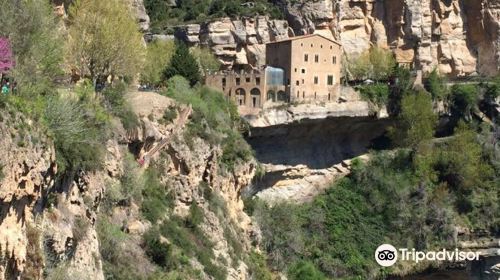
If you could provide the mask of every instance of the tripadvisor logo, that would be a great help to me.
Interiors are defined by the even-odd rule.
[[[443,249],[439,251],[427,251],[429,252],[417,251],[414,249],[401,248],[397,249],[393,246],[389,244],[383,244],[378,247],[375,252],[375,260],[380,266],[387,267],[394,265],[398,259],[404,261],[411,261],[417,263],[424,260],[431,261],[444,261],[455,262],[479,260],[480,252],[464,251],[460,251],[457,249],[451,251],[449,250]]]

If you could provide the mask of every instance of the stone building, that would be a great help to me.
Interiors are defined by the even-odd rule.
[[[337,101],[339,97],[341,58],[342,51],[339,43],[318,34],[310,34],[273,42],[266,44],[266,66],[260,70],[236,72],[232,71],[212,73],[206,76],[205,81],[206,85],[222,90],[227,97],[236,102],[241,111],[246,108],[249,114],[255,112],[269,104],[292,102]]]

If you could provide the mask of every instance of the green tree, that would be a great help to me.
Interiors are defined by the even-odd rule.
[[[378,81],[383,80],[387,80],[391,76],[396,65],[396,62],[393,55],[391,51],[383,49],[377,46],[373,46],[369,52],[369,58],[371,65],[371,76],[373,79]]]
[[[395,143],[401,146],[417,150],[422,142],[432,139],[437,120],[437,117],[433,111],[432,106],[432,101],[430,95],[424,92],[422,92],[415,94],[409,94],[403,97],[401,104],[401,113],[399,116],[397,124],[391,128],[390,133],[391,137]]]
[[[191,50],[192,55],[195,57],[199,64],[202,73],[204,74],[217,71],[220,69],[221,63],[215,56],[208,48],[204,48],[196,47]]]
[[[147,45],[147,52],[146,57],[145,64],[142,70],[140,79],[142,84],[145,84],[151,86],[159,86],[162,81],[162,77],[163,71],[170,61],[175,49],[174,41],[155,41]]]
[[[185,77],[189,82],[191,86],[192,86],[199,82],[201,79],[200,71],[198,63],[195,57],[190,53],[189,49],[185,43],[178,41],[177,40],[175,52],[168,66],[164,72],[164,78],[169,79],[174,76],[179,75]]]
[[[47,93],[52,91],[53,81],[62,74],[61,66],[62,60],[62,51],[61,47],[63,44],[57,32],[56,20],[53,14],[52,9],[48,1],[38,0],[27,0],[23,1],[13,0],[0,0],[0,37],[4,37],[9,38],[16,61],[16,64],[11,74],[17,83],[19,93],[32,97],[32,94]]]
[[[110,75],[112,79],[116,77],[132,77],[137,74],[144,58],[144,48],[142,44],[142,36],[130,9],[124,1],[118,0],[103,1],[99,0],[78,0],[69,8],[70,22],[67,53],[70,64],[80,72],[82,76],[91,78],[95,86],[104,84]]]
[[[470,84],[466,84],[460,85],[461,84],[456,84],[451,87],[451,95],[450,97],[452,113],[456,118],[463,118],[470,119],[472,111],[476,108],[479,97],[478,96],[478,88],[474,85]]]
[[[289,279],[294,280],[323,280],[327,278],[315,267],[313,263],[306,261],[301,261],[293,265],[289,270],[289,274],[288,272]]]
[[[441,77],[436,68],[434,68],[427,78],[427,79],[424,84],[426,90],[431,93],[432,98],[436,100],[442,100],[445,96],[447,92],[447,88],[445,82],[445,80]]]

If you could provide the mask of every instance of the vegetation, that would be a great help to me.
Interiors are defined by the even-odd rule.
[[[202,73],[205,74],[218,71],[219,70],[221,66],[221,62],[217,59],[210,49],[201,47],[196,47],[191,50],[192,55],[195,57],[198,62],[200,68]]]
[[[62,74],[60,66],[62,62],[62,48],[63,44],[57,32],[56,21],[54,18],[50,4],[46,1],[32,0],[21,1],[13,0],[0,0],[0,36],[9,38],[16,61],[15,67],[9,74],[17,83],[17,93],[32,99],[35,95],[53,93],[53,81]]]
[[[439,74],[437,70],[437,68],[434,68],[427,78],[424,84],[425,85],[425,89],[429,92],[434,100],[442,100],[446,97],[447,93],[447,88],[445,82],[445,80]]]
[[[251,158],[252,152],[249,146],[238,131],[240,124],[240,118],[235,104],[225,99],[221,93],[206,87],[196,88],[190,88],[188,82],[183,77],[175,76],[168,81],[168,88],[164,94],[177,100],[178,102],[191,105],[193,109],[193,113],[191,119],[184,137],[188,144],[192,144],[193,137],[198,137],[213,145],[222,144],[223,154],[221,158],[221,164],[228,170],[232,170],[236,163],[240,161],[246,161]]]
[[[347,62],[347,72],[349,80],[360,80],[371,79],[377,81],[385,81],[390,78],[396,65],[396,62],[391,51],[383,49],[379,47],[373,46],[373,47],[355,57],[350,58]]]
[[[375,83],[377,84],[365,85],[360,87],[360,89],[361,97],[366,100],[370,101],[379,106],[380,106],[384,105],[388,103],[390,93],[389,88],[387,84],[381,83]]]
[[[169,26],[181,24],[187,22],[198,22],[205,21],[212,18],[217,18],[229,16],[233,18],[237,17],[261,15],[268,15],[272,18],[283,18],[282,12],[272,1],[264,0],[258,0],[251,2],[250,6],[242,4],[247,2],[243,0],[232,0],[228,1],[218,0],[203,0],[199,1],[193,0],[186,0],[178,1],[175,7],[170,7],[167,1],[159,0],[147,0],[143,2],[151,19],[151,29],[156,32],[168,31]]]
[[[431,96],[425,92],[422,92],[414,94],[408,94],[403,97],[401,107],[401,113],[397,124],[391,131],[393,142],[403,147],[408,147],[415,150],[424,142],[427,142],[434,137],[434,130],[437,123],[437,117],[433,111],[432,106]]]
[[[169,79],[177,75],[182,76],[188,80],[191,86],[193,86],[201,81],[201,75],[198,62],[194,56],[190,52],[186,44],[177,40],[176,45],[175,52],[168,66],[164,72],[164,78]]]
[[[459,85],[461,84],[456,84],[451,87],[450,101],[452,113],[453,115],[470,120],[472,112],[476,109],[477,103],[479,100],[478,89],[475,85],[471,84]]]
[[[171,57],[173,56],[175,49],[175,45],[173,41],[161,41],[157,40],[152,42],[147,45],[147,49],[145,63],[143,69],[141,73],[141,82],[143,85],[147,85],[151,87],[159,87],[163,79],[163,73],[165,66],[170,64]]]
[[[67,47],[67,58],[70,64],[77,69],[81,76],[89,78],[98,89],[104,85],[110,75],[112,82],[115,77],[133,77],[138,71],[143,60],[142,36],[138,29],[134,18],[128,6],[124,1],[118,0],[101,1],[97,0],[81,0],[75,2],[69,9],[70,26]]]

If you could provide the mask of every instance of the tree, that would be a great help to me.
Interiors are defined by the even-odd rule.
[[[383,49],[377,46],[373,46],[369,52],[369,58],[371,65],[371,74],[372,78],[378,81],[383,80],[387,80],[391,75],[396,65],[396,62],[393,55],[391,51]]]
[[[215,56],[208,48],[204,48],[196,47],[191,50],[192,55],[195,57],[199,64],[202,73],[205,74],[208,72],[214,72],[219,70],[221,65],[221,63]]]
[[[198,63],[195,57],[189,52],[189,49],[184,42],[176,41],[176,49],[168,67],[164,70],[164,78],[168,79],[177,75],[185,77],[189,82],[191,86],[192,86],[199,82],[201,79],[200,71]]]
[[[0,0],[0,37],[8,38],[10,42],[11,48],[16,61],[15,67],[11,69],[9,75],[13,77],[17,84],[18,93],[32,97],[33,94],[44,94],[52,91],[52,82],[61,74],[62,52],[61,47],[63,43],[58,35],[56,21],[53,14],[52,9],[48,1],[40,0],[27,0],[23,1],[13,0]]]
[[[446,94],[447,90],[446,85],[444,80],[439,74],[436,68],[434,68],[432,72],[429,75],[425,83],[424,84],[426,90],[431,93],[432,98],[434,99],[441,100]]]
[[[432,139],[437,120],[437,117],[432,109],[432,101],[430,95],[424,92],[422,92],[415,94],[408,94],[403,97],[401,104],[401,112],[396,126],[390,129],[390,133],[391,137],[395,143],[401,146],[410,148],[415,151],[417,150],[422,142]]]
[[[476,108],[478,100],[478,90],[476,86],[471,84],[466,84],[462,85],[456,84],[451,87],[451,104],[452,114],[457,118],[463,118],[470,119],[472,111]]]
[[[69,8],[70,22],[68,44],[68,60],[83,76],[91,78],[95,86],[103,85],[108,77],[132,77],[138,73],[144,54],[144,48],[142,44],[142,37],[135,20],[129,8],[123,0],[110,0],[106,1],[96,0],[78,0]]]
[[[140,79],[142,84],[146,84],[150,86],[158,86],[162,82],[162,78],[163,71],[166,65],[168,65],[175,50],[175,46],[173,41],[155,41],[147,45],[147,50],[145,64],[142,70]]]

